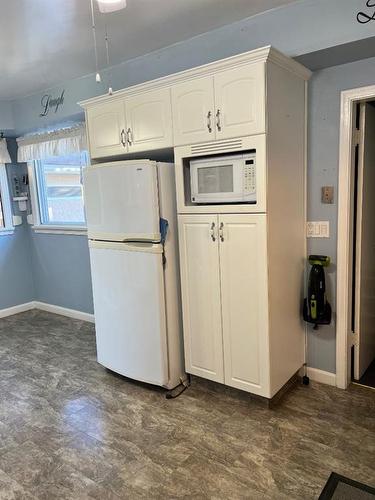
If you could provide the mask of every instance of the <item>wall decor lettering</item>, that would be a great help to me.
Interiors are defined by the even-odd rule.
[[[41,103],[42,111],[39,116],[43,117],[47,116],[51,108],[52,109],[53,109],[56,114],[58,110],[64,103],[64,97],[65,91],[64,89],[58,97],[53,97],[52,95],[48,94],[43,95],[41,99]]]
[[[361,24],[366,24],[371,21],[375,21],[375,0],[367,0],[366,3],[366,7],[370,10],[366,11],[361,11],[357,13],[357,21]]]

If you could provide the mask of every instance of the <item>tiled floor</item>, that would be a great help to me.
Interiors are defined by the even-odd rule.
[[[178,399],[166,400],[162,391],[131,382],[109,373],[96,363],[93,325],[43,312],[30,312],[0,320],[0,499],[42,498],[47,499],[167,499],[171,498],[218,499],[316,499],[332,471],[371,485],[375,482],[375,392],[358,386],[345,391],[321,385],[299,386],[285,398],[277,409],[269,410],[244,394],[224,390],[220,387],[195,379],[192,386]]]

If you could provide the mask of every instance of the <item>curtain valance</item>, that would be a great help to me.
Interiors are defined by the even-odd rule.
[[[64,156],[81,152],[87,150],[86,135],[84,124],[80,124],[76,126],[39,134],[25,136],[17,139],[18,147],[18,162],[26,162],[34,160],[40,160],[50,158],[56,156]]]
[[[11,159],[8,151],[6,139],[5,138],[1,138],[0,141],[0,164],[2,164],[11,163]]]

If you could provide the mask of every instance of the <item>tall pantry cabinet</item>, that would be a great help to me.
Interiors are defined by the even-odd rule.
[[[185,354],[186,372],[271,399],[298,371],[304,363],[304,327],[301,317],[305,255],[305,140],[306,120],[305,105],[308,71],[290,59],[278,57],[271,51],[260,62],[257,56],[252,63],[251,52],[244,65],[234,69],[233,81],[238,73],[243,77],[235,98],[228,93],[227,100],[234,99],[243,103],[243,127],[249,132],[241,137],[232,137],[230,133],[223,140],[214,121],[215,133],[211,140],[175,148],[176,175]],[[250,152],[256,154],[256,178],[257,200],[255,204],[234,204],[200,205],[192,202],[189,187],[190,161],[197,157]],[[225,99],[217,99],[215,84],[213,116],[220,109],[224,129],[227,113],[234,124],[235,106],[226,112]],[[231,81],[228,69],[225,76],[213,75],[214,81]],[[172,93],[172,101],[183,94],[177,87]],[[252,120],[246,119],[246,110],[251,110]],[[249,74],[256,79],[250,86]],[[188,83],[191,90],[194,86],[194,80]],[[238,123],[234,130],[241,130]]]

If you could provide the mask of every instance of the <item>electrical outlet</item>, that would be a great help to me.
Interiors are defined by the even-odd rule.
[[[306,227],[306,234],[308,238],[329,238],[329,221],[308,221]]]
[[[334,198],[334,187],[332,186],[323,186],[322,189],[321,195],[321,199],[322,203],[327,204],[333,204]]]

